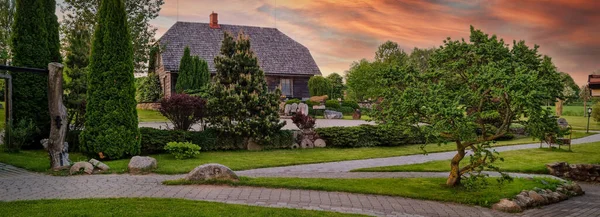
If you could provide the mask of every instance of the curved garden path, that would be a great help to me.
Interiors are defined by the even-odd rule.
[[[29,172],[9,165],[0,164],[0,201],[51,199],[103,198],[126,197],[178,198],[262,206],[322,210],[365,214],[379,216],[600,216],[600,185],[580,184],[587,194],[560,203],[526,211],[519,214],[512,214],[497,212],[486,208],[449,203],[411,199],[400,197],[306,190],[276,189],[253,187],[239,187],[204,185],[178,186],[161,185],[162,181],[180,178],[184,175],[104,175],[60,177]],[[353,169],[369,167],[407,164],[448,159],[452,157],[453,151],[426,155],[419,155],[304,165],[239,171],[239,175],[256,176],[274,176],[317,177],[348,178],[445,176],[445,173],[348,173]],[[539,144],[522,145],[499,147],[495,150],[504,151],[537,148]],[[600,141],[600,135],[594,135],[572,141],[577,144]]]

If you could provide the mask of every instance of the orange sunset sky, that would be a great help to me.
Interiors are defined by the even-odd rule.
[[[308,47],[324,75],[334,72],[342,74],[347,70],[352,62],[365,58],[372,60],[377,46],[387,40],[396,41],[407,53],[415,47],[425,48],[441,45],[446,36],[454,39],[467,38],[469,33],[469,24],[489,34],[496,34],[510,44],[514,40],[525,40],[529,45],[538,44],[542,53],[551,56],[559,70],[571,74],[577,83],[581,85],[587,82],[587,75],[600,68],[600,0],[371,0],[347,0],[341,1],[329,0],[177,0],[165,0],[160,16],[151,23],[158,28],[157,38],[161,36],[175,21],[208,22],[209,14],[213,11],[219,14],[219,23],[228,24],[275,27],[297,41]]]

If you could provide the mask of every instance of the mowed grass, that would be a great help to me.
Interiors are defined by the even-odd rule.
[[[282,208],[271,208],[254,206],[238,205],[212,202],[196,201],[180,199],[125,198],[111,198],[109,199],[87,199],[65,200],[40,200],[32,201],[0,202],[0,212],[4,216],[24,217],[69,216],[153,216],[161,217],[164,216],[196,216],[211,217],[215,216],[228,217],[235,217],[239,216],[252,217],[262,217],[266,216],[277,217],[302,217],[307,216],[322,217],[357,217],[362,215],[345,214],[332,212],[302,210]]]
[[[420,199],[459,203],[489,207],[503,198],[509,198],[513,197],[523,190],[528,190],[536,187],[544,189],[555,189],[559,181],[552,179],[542,179],[548,184],[544,184],[540,179],[527,179],[517,178],[512,182],[499,185],[495,178],[487,178],[490,185],[486,188],[473,190],[469,190],[462,187],[458,187],[452,188],[445,185],[446,178],[380,178],[358,179],[335,179],[313,178],[252,178],[242,177],[239,182],[215,182],[211,183],[191,182],[183,180],[173,180],[162,182],[168,185],[218,184],[226,184],[236,186],[251,186],[275,188],[301,189],[370,194],[396,196]]]
[[[168,119],[162,115],[159,111],[151,110],[142,110],[138,109],[137,111],[138,115],[138,121],[141,122],[161,122],[168,121]]]
[[[210,163],[217,163],[225,165],[234,170],[243,170],[259,168],[328,162],[375,158],[412,155],[424,153],[420,145],[407,145],[395,147],[378,147],[341,149],[333,148],[293,150],[289,149],[279,150],[255,151],[222,151],[202,152],[196,158],[180,160],[175,159],[172,155],[168,154],[150,155],[158,160],[158,169],[154,172],[162,174],[180,174],[187,173],[196,167],[203,164]],[[18,153],[8,153],[0,152],[0,162],[9,164],[29,170],[39,172],[49,171],[49,159],[47,153],[42,150],[26,150]],[[128,159],[121,160],[103,161],[111,168],[110,172],[115,173],[122,173],[127,172]],[[440,145],[432,144],[426,146],[425,150],[430,153],[437,152],[452,151],[456,149],[454,143],[449,143]],[[497,146],[534,143],[535,141],[527,137],[506,141],[500,141],[493,145]],[[71,160],[74,162],[81,161],[87,161],[86,157],[79,153],[70,153]],[[573,137],[580,137],[590,135],[580,132],[576,132]]]
[[[509,151],[500,153],[500,156],[504,158],[504,162],[499,162],[495,164],[504,171],[511,172],[530,173],[547,174],[548,172],[545,165],[549,163],[560,162],[567,162],[571,164],[587,163],[592,164],[600,164],[600,141],[593,143],[577,145],[572,146],[572,152],[565,150],[565,145],[561,150],[547,148]],[[444,172],[449,171],[450,165],[450,160],[443,160],[418,164],[367,168],[355,170],[354,172]],[[467,165],[470,159],[466,158],[461,162],[461,166]]]

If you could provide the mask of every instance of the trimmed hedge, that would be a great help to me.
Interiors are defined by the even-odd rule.
[[[422,144],[425,139],[420,136],[413,135],[402,128],[391,128],[373,125],[361,125],[356,127],[339,127],[319,128],[315,129],[319,136],[326,141],[327,147],[344,148],[364,147],[385,146],[398,146],[410,144]]]
[[[340,108],[340,104],[339,101],[335,100],[327,100],[325,103],[326,107],[330,109],[338,109]]]

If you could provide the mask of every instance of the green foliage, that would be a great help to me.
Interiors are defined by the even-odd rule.
[[[561,78],[563,85],[563,89],[562,96],[563,94],[564,103],[569,103],[574,101],[578,99],[580,95],[581,90],[579,86],[575,83],[573,79],[569,74],[562,72],[561,73]]]
[[[440,141],[447,140],[457,143],[457,154],[453,163],[452,173],[458,180],[448,179],[448,185],[456,185],[461,176],[470,173],[477,174],[479,167],[486,166],[498,158],[497,154],[488,152],[481,145],[501,137],[507,133],[510,125],[524,116],[535,119],[543,116],[541,107],[547,102],[561,96],[562,86],[560,76],[549,57],[538,55],[538,45],[531,49],[522,41],[516,42],[510,47],[502,40],[471,28],[470,42],[464,40],[456,41],[448,39],[429,59],[429,70],[423,73],[418,71],[411,65],[392,68],[383,80],[384,87],[383,102],[370,114],[378,123],[388,126],[402,126],[421,131],[429,139]],[[464,151],[468,148],[474,151],[474,156],[482,157],[463,169],[458,168],[458,163],[465,156]],[[420,128],[415,126],[422,123],[426,124]]]
[[[173,141],[178,142],[190,142],[199,145],[204,151],[231,150],[240,150],[245,149],[244,142],[244,138],[230,134],[222,133],[214,129],[206,129],[203,131],[191,131],[169,130],[163,130],[151,128],[146,128],[142,127],[140,129],[142,140],[141,150],[143,154],[152,154],[163,153],[165,152],[164,148],[166,144]],[[274,135],[270,142],[260,144],[266,149],[277,149],[290,147],[294,141],[292,132],[287,130],[281,130]]]
[[[89,64],[89,56],[91,49],[91,33],[81,25],[79,25],[66,35],[68,44],[66,48],[66,54],[64,63],[65,67],[63,72],[65,99],[65,105],[67,109],[69,130],[73,129],[78,130],[82,130],[85,120],[86,103],[87,81],[87,67]]]
[[[98,15],[98,25],[94,34],[89,68],[87,98],[87,109],[84,129],[80,136],[82,151],[91,155],[97,155],[101,152],[110,159],[118,159],[128,155],[137,155],[140,151],[140,135],[138,127],[133,70],[134,66],[131,41],[127,25],[127,20],[124,3],[120,0],[103,0]]]
[[[3,147],[5,152],[19,152],[22,147],[33,142],[32,137],[38,130],[34,122],[30,120],[21,120],[14,125],[11,125],[9,122],[6,126],[4,138],[8,138],[10,139],[5,139]]]
[[[156,102],[162,98],[162,90],[159,77],[157,73],[149,73],[148,76],[140,78],[140,81],[138,85],[136,85],[136,100],[139,102]]]
[[[182,93],[187,90],[196,90],[201,89],[209,83],[210,76],[208,70],[208,66],[207,62],[203,60],[196,56],[191,56],[189,47],[185,47],[184,54],[181,59],[179,68],[177,81],[176,86],[176,90],[178,93]]]
[[[431,55],[435,53],[437,49],[436,48],[422,49],[418,48],[414,48],[409,57],[408,61],[411,66],[421,73],[425,73],[429,68],[429,60],[431,56]]]
[[[343,115],[352,115],[354,113],[354,109],[351,107],[346,106],[342,106],[336,110],[343,113]]]
[[[7,65],[11,58],[10,45],[11,30],[14,20],[14,16],[16,9],[16,5],[15,0],[1,0],[0,3],[0,64]]]
[[[320,103],[318,102],[316,102],[308,100],[304,103],[308,105],[311,110],[312,108],[312,107],[316,105],[320,105]]]
[[[541,141],[545,141],[546,142],[551,143],[555,142],[556,138],[560,138],[567,134],[567,130],[561,130],[557,122],[557,117],[553,115],[552,111],[548,109],[544,109],[546,110],[542,110],[542,115],[538,116],[533,116],[528,119],[525,127],[528,134],[532,137]]]
[[[300,99],[289,99],[291,100],[287,100],[286,103],[287,104],[292,104],[296,103],[297,104],[302,103]]]
[[[325,105],[327,108],[338,109],[340,108],[340,102],[337,100],[334,99],[330,100],[326,100]]]
[[[378,82],[378,72],[384,64],[378,63],[372,63],[364,59],[360,60],[360,61],[352,63],[352,64],[346,75],[346,84],[348,91],[348,97],[353,100],[360,101],[365,101],[369,99],[374,99],[381,95],[382,90],[382,86]]]
[[[386,41],[378,47],[378,50],[376,51],[375,58],[375,62],[379,62],[384,64],[387,65],[396,65],[403,64],[408,60],[408,56],[403,50],[399,48],[398,44],[395,42],[390,41]]]
[[[386,146],[398,146],[412,144],[424,143],[424,138],[408,131],[406,129],[399,127],[386,127],[371,125],[362,125],[355,127],[339,127],[317,128],[315,130],[320,137],[326,141],[327,147],[348,148],[363,147]]]
[[[332,91],[333,85],[330,80],[324,77],[320,76],[314,76],[309,79],[308,84],[309,92],[311,96],[316,96],[331,95]],[[330,96],[330,98],[334,98],[332,97]]]
[[[170,142],[165,146],[165,150],[169,153],[173,155],[177,159],[182,159],[193,158],[200,154],[200,146],[194,144],[189,142]]]
[[[158,17],[161,7],[164,3],[164,0],[123,0],[125,5],[127,24],[129,30],[129,34],[132,39],[133,59],[135,72],[145,72],[149,58],[149,54],[156,41],[155,36],[157,28],[150,25],[150,21]],[[77,25],[82,25],[90,32],[94,32],[94,28],[98,25],[98,16],[101,0],[64,0],[60,10],[63,15],[61,29],[62,35],[68,35],[71,30],[76,28]]]
[[[16,11],[14,17],[14,22],[12,28],[11,48],[12,54],[12,65],[21,67],[46,68],[50,62],[61,62],[60,57],[57,27],[58,25],[55,14],[55,0],[40,1],[34,0],[18,0],[16,3]],[[17,123],[23,120],[33,120],[40,130],[38,134],[33,135],[35,142],[47,137],[49,133],[50,125],[47,97],[47,77],[43,75],[27,72],[19,72],[17,73],[12,73],[13,83],[13,120]]]
[[[159,110],[161,114],[169,119],[173,125],[175,130],[182,130],[186,131],[190,129],[193,125],[203,120],[205,116],[206,111],[205,110],[206,101],[201,98],[184,94],[174,94],[168,98],[163,98],[160,102],[160,108]]]
[[[341,106],[344,107],[349,107],[353,109],[358,109],[360,108],[359,104],[355,101],[351,100],[344,100],[341,102]]]
[[[592,106],[592,110],[591,117],[593,120],[597,122],[600,121],[600,102],[597,103]]]
[[[333,73],[325,77],[330,81],[331,85],[331,91],[330,98],[332,99],[336,99],[340,98],[340,99],[344,97],[344,93],[343,93],[345,88],[343,82],[343,77],[340,75],[336,73]]]
[[[208,101],[208,106],[210,113],[208,120],[211,126],[222,132],[236,135],[259,142],[268,142],[286,123],[280,122],[278,112],[281,93],[278,89],[274,92],[269,91],[264,73],[259,67],[257,58],[252,50],[248,36],[240,33],[236,41],[231,35],[226,33],[223,40],[220,54],[214,59],[216,71],[215,82],[211,83],[210,90],[211,95]]]

